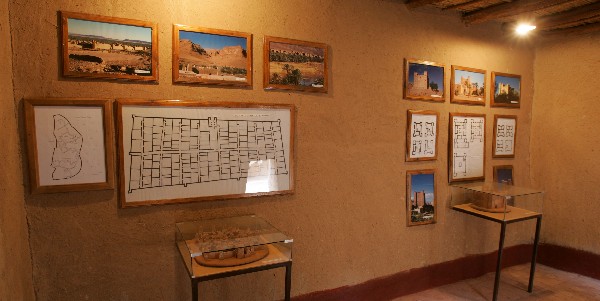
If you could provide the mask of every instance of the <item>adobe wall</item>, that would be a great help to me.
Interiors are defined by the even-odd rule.
[[[292,296],[365,282],[370,279],[496,249],[499,226],[448,210],[447,159],[448,112],[486,113],[487,117],[486,177],[492,179],[492,165],[514,164],[516,180],[526,186],[529,181],[529,162],[530,118],[533,95],[533,49],[503,36],[498,25],[464,27],[457,18],[432,11],[410,12],[398,1],[188,1],[113,1],[29,1],[11,1],[11,19],[14,53],[15,105],[20,107],[23,97],[78,97],[176,99],[294,104],[297,108],[296,141],[296,191],[295,195],[126,209],[118,209],[116,191],[66,193],[26,197],[35,288],[39,300],[184,300],[190,297],[189,279],[175,247],[175,222],[256,213],[295,239]],[[59,75],[59,27],[57,13],[61,10],[154,21],[159,25],[159,82],[155,84],[67,79]],[[171,33],[173,23],[247,32],[254,34],[254,86],[249,89],[172,85],[171,80]],[[448,71],[445,84],[449,85],[451,64],[485,69],[489,80],[491,70],[522,75],[522,106],[519,110],[450,104],[448,94],[445,103],[402,100],[403,58],[413,58],[445,63]],[[330,46],[330,87],[327,95],[262,90],[262,42],[265,35],[326,43]],[[283,271],[269,271],[200,285],[204,300],[271,300],[283,297]],[[438,224],[406,228],[406,169],[437,169]],[[433,162],[409,163],[404,162],[407,109],[430,109],[440,112],[438,160]],[[516,159],[491,159],[493,114],[515,114],[519,117]],[[22,178],[24,173],[19,168],[3,171],[5,177]],[[17,140],[23,131],[7,131],[10,139]],[[509,235],[507,245],[523,242]]]

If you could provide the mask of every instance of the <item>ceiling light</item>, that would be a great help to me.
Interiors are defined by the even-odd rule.
[[[516,29],[517,34],[521,35],[525,35],[526,34],[530,31],[536,28],[536,26],[535,25],[525,24],[521,24],[517,26]]]

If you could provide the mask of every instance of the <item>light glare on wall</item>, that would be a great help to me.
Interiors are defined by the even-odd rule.
[[[532,30],[533,30],[537,27],[535,25],[527,24],[519,24],[516,28],[516,30],[517,34],[521,35],[525,35]]]

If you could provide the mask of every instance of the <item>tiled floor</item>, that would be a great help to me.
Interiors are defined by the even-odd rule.
[[[533,293],[528,293],[527,288],[529,276],[529,264],[502,269],[501,281],[499,289],[498,300],[504,301],[542,300],[561,301],[600,300],[600,280],[590,278],[576,274],[566,272],[538,264],[536,270]],[[467,280],[398,298],[392,301],[437,301],[460,300],[472,300],[479,301],[492,300],[492,296],[495,273],[489,273],[481,277]]]

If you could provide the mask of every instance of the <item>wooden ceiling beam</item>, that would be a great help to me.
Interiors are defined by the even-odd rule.
[[[408,0],[405,2],[406,6],[410,9],[413,9],[424,6],[432,4],[439,2],[441,2],[444,0]]]
[[[465,24],[471,24],[480,23],[491,20],[501,18],[512,16],[525,13],[528,13],[569,2],[571,0],[520,0],[516,1],[502,3],[464,14],[462,19]]]
[[[580,23],[592,23],[600,17],[600,2],[590,4],[574,8],[570,10],[539,18],[536,20],[535,24],[537,28],[542,30],[559,27],[566,27],[576,25]]]
[[[452,5],[442,8],[442,10],[453,10],[451,9],[457,10],[474,5],[487,2],[490,0],[472,0],[470,1],[469,1]]]
[[[540,31],[539,34],[545,37],[567,36],[572,35],[579,35],[591,33],[600,31],[600,23],[592,23],[592,24],[560,29],[545,31]]]

